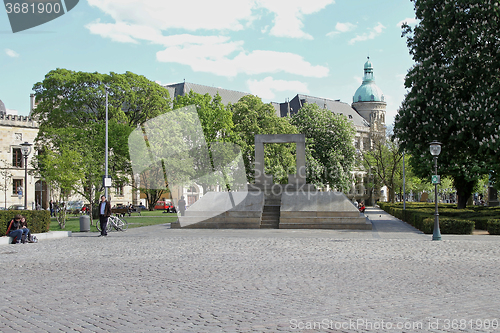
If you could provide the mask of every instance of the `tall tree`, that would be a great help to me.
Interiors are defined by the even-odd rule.
[[[402,158],[403,156],[399,149],[398,141],[392,141],[387,138],[381,136],[374,139],[373,144],[369,150],[362,152],[363,160],[365,168],[369,169],[371,174],[382,183],[381,184],[386,186],[388,190],[388,200],[391,202],[395,202],[395,196],[396,188],[399,184],[399,181],[402,177]]]
[[[306,156],[307,160],[307,182],[321,186],[329,185],[332,188],[342,191],[347,190],[351,184],[351,172],[354,166],[355,160],[355,149],[353,143],[355,134],[355,130],[351,122],[345,116],[336,114],[327,109],[321,108],[315,103],[304,105],[291,119],[291,123],[297,127],[298,131],[306,136],[307,144]]]
[[[213,97],[208,94],[203,95],[196,93],[191,90],[186,96],[178,96],[173,103],[173,109],[194,105],[196,109],[203,131],[203,137],[198,145],[200,149],[195,149],[190,152],[193,161],[193,165],[195,172],[193,179],[202,186],[205,193],[213,185],[219,183],[217,175],[209,171],[213,170],[218,165],[226,165],[232,161],[235,157],[229,143],[233,136],[233,129],[234,127],[231,110],[226,107],[222,102],[221,98],[218,93]],[[226,148],[224,154],[217,153]]]
[[[234,129],[233,142],[241,147],[247,178],[250,182],[254,181],[255,134],[294,134],[298,133],[297,128],[289,123],[288,119],[278,117],[274,108],[271,104],[264,104],[260,98],[250,95],[242,97],[237,103],[227,106],[232,110],[233,116]],[[270,144],[265,146],[265,170],[266,174],[273,174],[276,183],[288,183],[288,174],[292,174],[296,172],[295,159],[295,145],[285,144]]]
[[[10,182],[12,178],[12,174],[10,170],[9,169],[7,161],[6,161],[2,159],[0,162],[1,167],[0,168],[0,191],[4,192],[4,208],[7,208],[7,194],[9,190],[9,188]]]
[[[112,73],[108,74],[77,72],[64,69],[57,69],[49,72],[43,81],[35,84],[33,88],[36,93],[37,106],[33,113],[40,118],[40,128],[36,141],[38,150],[42,152],[57,150],[62,147],[69,147],[80,154],[83,171],[79,191],[92,205],[97,199],[102,188],[102,177],[104,173],[104,165],[106,90],[108,91],[109,147],[109,171],[116,184],[127,183],[131,177],[127,138],[133,129],[147,120],[166,112],[171,108],[168,90],[142,76],[128,72],[121,74]],[[40,168],[40,174],[48,171]]]
[[[473,190],[474,186],[481,175],[500,168],[499,155],[498,124],[500,120],[500,40],[498,33],[500,26],[500,8],[497,1],[471,0],[412,0],[415,4],[416,18],[420,20],[415,29],[403,24],[403,37],[407,37],[407,44],[415,63],[406,76],[405,86],[410,89],[396,116],[394,132],[401,142],[401,147],[412,154],[412,165],[416,173],[422,177],[429,177],[433,170],[432,158],[429,152],[429,142],[435,140],[443,142],[443,148],[439,157],[439,173],[444,176],[452,176],[458,196],[458,208],[464,208]]]
[[[56,190],[59,196],[58,201],[63,204],[57,215],[57,220],[61,229],[65,229],[66,217],[66,204],[70,196],[78,189],[79,181],[83,176],[81,155],[76,151],[71,148],[66,146],[62,146],[57,150],[48,150],[38,156],[38,160],[41,165],[43,165],[43,176],[46,182],[50,185],[52,189]]]

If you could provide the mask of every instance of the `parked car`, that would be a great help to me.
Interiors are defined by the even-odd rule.
[[[6,209],[11,210],[25,210],[25,209],[24,205],[16,204],[10,206]]]
[[[171,201],[169,200],[165,200],[163,201],[158,201],[155,206],[155,209],[158,210],[164,210],[168,212],[176,212],[175,207]]]
[[[147,210],[146,206],[142,205],[133,205],[134,209],[137,211]]]

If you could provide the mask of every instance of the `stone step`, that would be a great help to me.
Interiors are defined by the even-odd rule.
[[[264,207],[263,211],[280,211],[280,206],[278,205],[264,205]]]

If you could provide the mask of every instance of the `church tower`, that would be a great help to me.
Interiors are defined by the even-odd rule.
[[[353,97],[353,102],[352,106],[370,125],[370,131],[372,134],[372,139],[375,134],[381,135],[385,138],[385,127],[386,105],[385,98],[380,88],[375,83],[372,64],[368,56],[368,59],[364,65],[364,75],[362,84],[356,91]]]

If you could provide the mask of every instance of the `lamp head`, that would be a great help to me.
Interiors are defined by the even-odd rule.
[[[33,145],[27,142],[25,142],[21,144],[21,148],[20,148],[22,153],[24,157],[27,157],[31,152],[31,146]]]
[[[439,156],[439,155],[441,151],[441,143],[436,141],[434,141],[430,143],[430,149],[431,155],[435,156]]]

